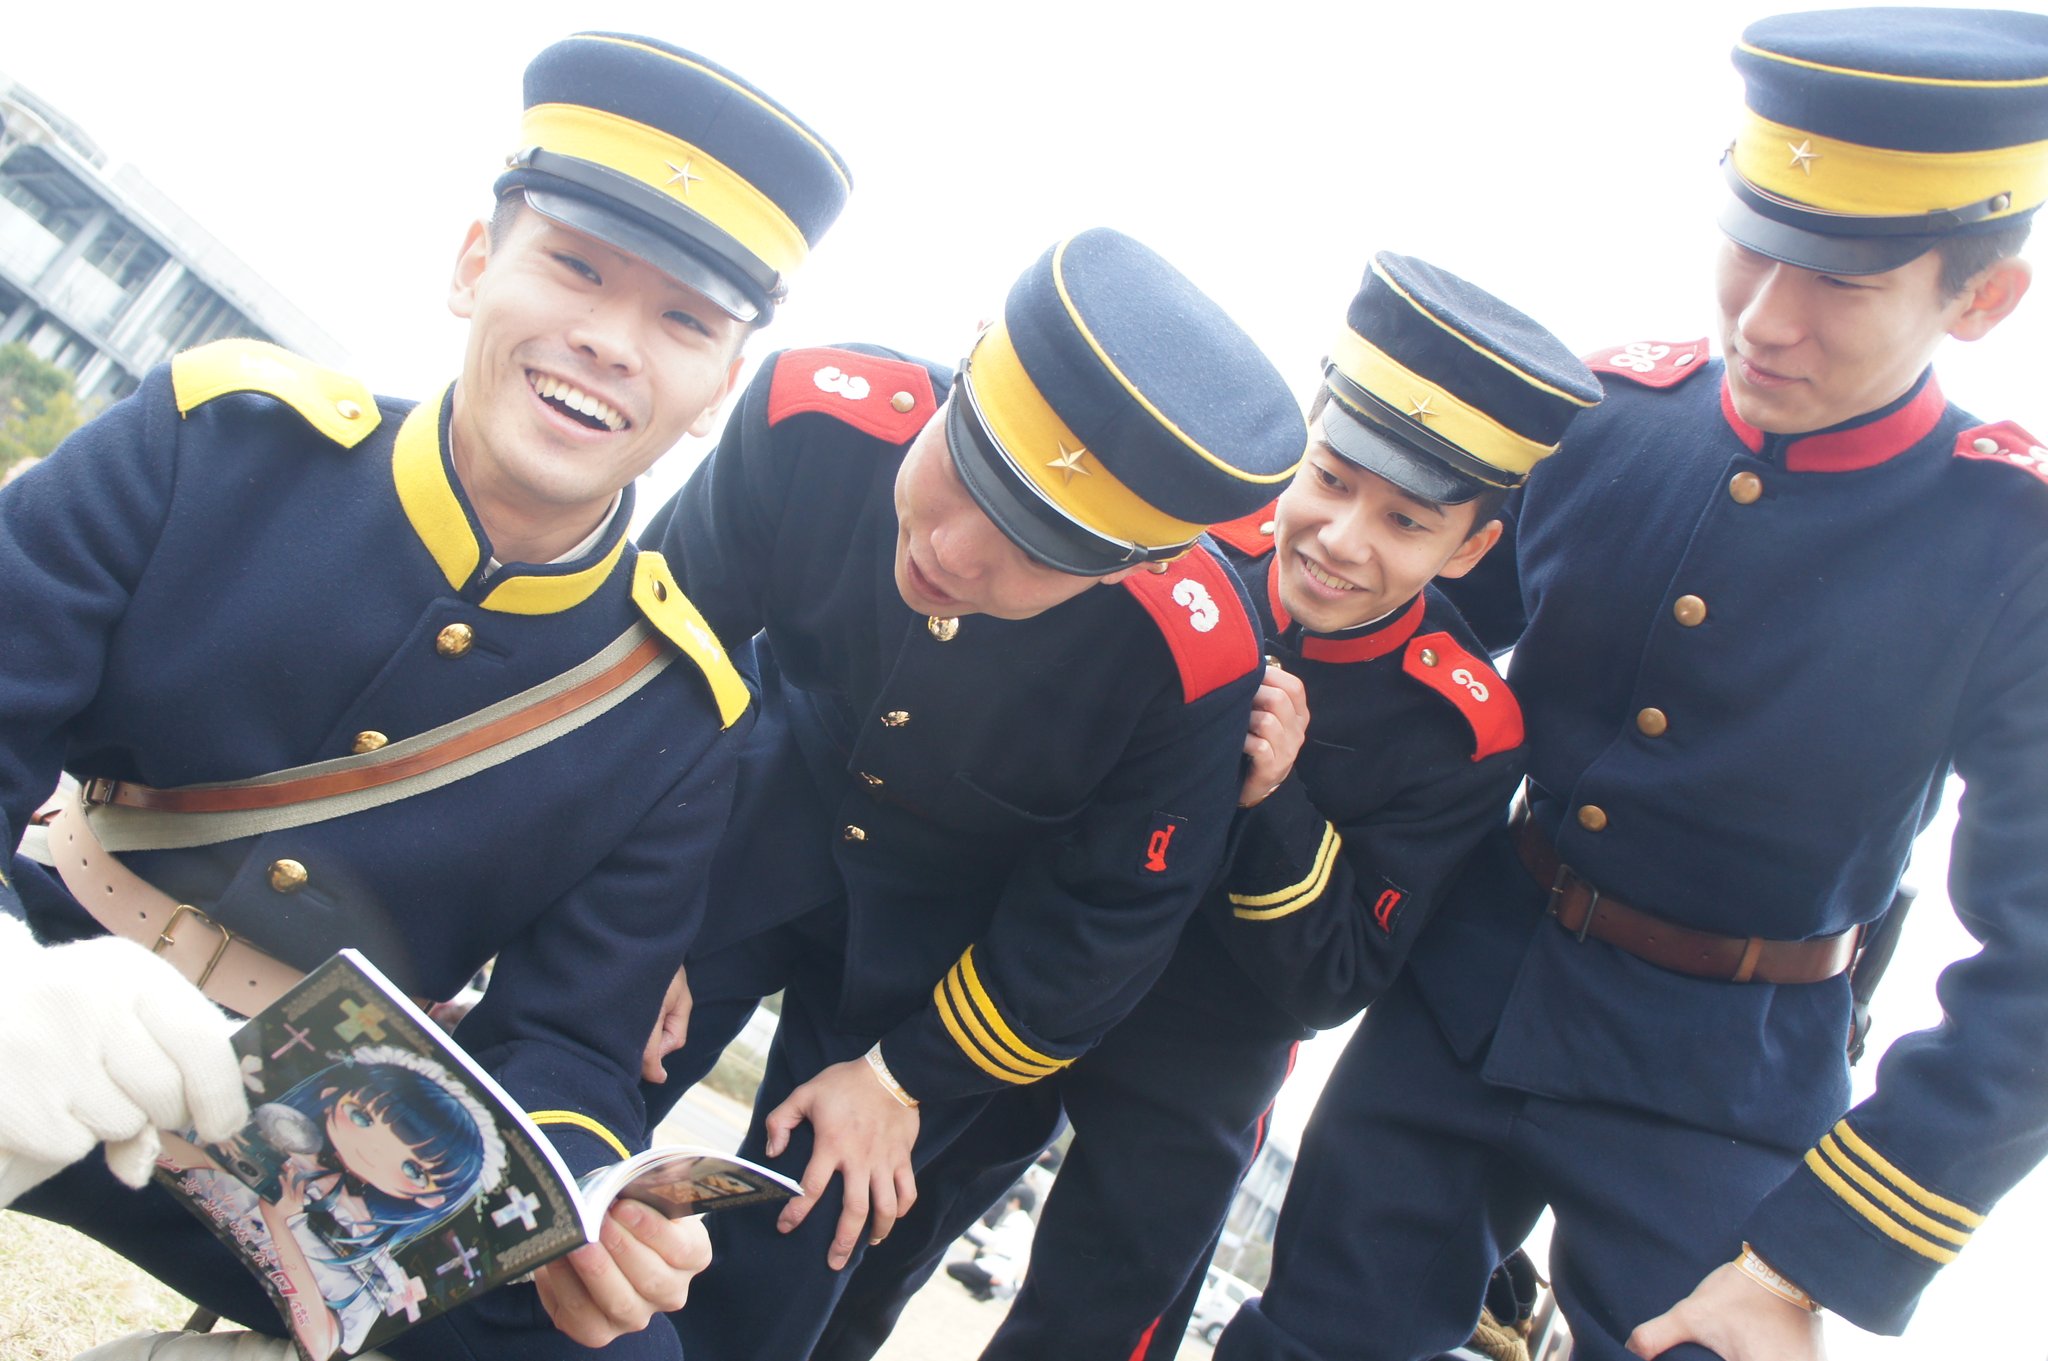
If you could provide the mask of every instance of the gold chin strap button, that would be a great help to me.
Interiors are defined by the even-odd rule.
[[[269,867],[268,876],[269,882],[274,891],[283,894],[294,893],[304,888],[309,881],[309,872],[302,863],[292,859],[287,858],[277,860]]]
[[[939,642],[948,642],[957,636],[960,625],[958,618],[948,617],[930,616],[927,621],[928,632]]]
[[[884,713],[881,717],[881,722],[888,727],[901,727],[909,722],[911,715],[906,711],[895,710]]]
[[[435,645],[436,651],[443,657],[458,658],[469,652],[474,640],[474,631],[468,624],[454,623],[443,628],[436,636]]]
[[[1580,807],[1577,811],[1576,817],[1580,826],[1590,832],[1599,832],[1607,827],[1609,819],[1605,810],[1596,805],[1588,804]]]
[[[1707,616],[1707,607],[1705,602],[1700,596],[1688,594],[1678,598],[1673,604],[1673,615],[1677,622],[1684,627],[1697,627]]]
[[[384,734],[374,730],[366,730],[357,734],[354,739],[352,749],[355,754],[367,754],[378,750],[386,746],[390,739]]]

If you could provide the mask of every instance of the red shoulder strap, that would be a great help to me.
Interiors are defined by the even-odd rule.
[[[1151,616],[1167,642],[1180,672],[1185,702],[1191,703],[1250,672],[1261,660],[1257,629],[1244,607],[1229,571],[1205,548],[1198,546],[1157,574],[1141,568],[1122,582]]]
[[[938,407],[928,371],[919,364],[835,348],[820,348],[788,351],[778,357],[770,388],[767,418],[770,426],[801,412],[829,414],[871,436],[897,445],[910,442]]]
[[[1702,338],[1689,342],[1642,341],[1599,351],[1584,357],[1584,362],[1596,373],[1617,375],[1637,384],[1654,388],[1673,387],[1705,368],[1709,353],[1709,341]]]
[[[2015,422],[2003,422],[1965,430],[1957,438],[1955,456],[2009,464],[2020,468],[2048,482],[2048,449]]]
[[[1258,556],[1272,548],[1274,541],[1274,519],[1276,502],[1270,502],[1264,507],[1242,518],[1210,527],[1209,532],[1211,536],[1250,556]]]
[[[1437,632],[1411,639],[1403,655],[1403,671],[1449,700],[1471,725],[1475,738],[1474,762],[1521,745],[1524,735],[1523,719],[1516,697],[1487,661],[1469,654],[1449,633]]]

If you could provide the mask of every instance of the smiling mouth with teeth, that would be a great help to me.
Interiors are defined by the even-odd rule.
[[[1319,583],[1332,590],[1349,591],[1359,589],[1356,585],[1330,575],[1322,570],[1312,561],[1305,556],[1300,556],[1299,560],[1306,574]]]
[[[625,430],[631,424],[624,416],[602,400],[552,376],[529,371],[527,375],[530,387],[545,402],[590,429],[617,432]]]

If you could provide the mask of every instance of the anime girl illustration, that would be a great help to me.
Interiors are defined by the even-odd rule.
[[[206,1200],[235,1216],[230,1228],[238,1239],[268,1240],[285,1283],[296,1340],[315,1361],[358,1352],[379,1320],[401,1311],[408,1296],[406,1273],[391,1254],[441,1225],[479,1195],[495,1189],[505,1173],[505,1147],[484,1107],[435,1059],[391,1046],[364,1047],[299,1082],[277,1100],[258,1107],[244,1130],[228,1142],[201,1146],[167,1134],[162,1164],[173,1172],[215,1174]]]

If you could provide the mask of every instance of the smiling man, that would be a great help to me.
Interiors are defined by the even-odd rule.
[[[1579,1357],[1813,1361],[1822,1354],[1819,1308],[1876,1332],[1901,1332],[1921,1291],[2048,1145],[2048,1091],[2039,1062],[2048,994],[2048,457],[2016,424],[1985,425],[1945,401],[1929,363],[1944,338],[1980,340],[2018,305],[2031,275],[2015,254],[2048,190],[2048,15],[1869,8],[1779,16],[1753,24],[1735,50],[1749,109],[1724,166],[1731,191],[1715,273],[1721,344],[1630,344],[1592,359],[1610,389],[1511,503],[1516,543],[1449,591],[1494,646],[1515,645],[1510,675],[1528,724],[1528,798],[1475,854],[1410,956],[1409,971],[1367,1015],[1334,1080],[1354,1096],[1341,1123],[1319,1112],[1302,1159],[1374,1169],[1370,1181],[1298,1177],[1279,1241],[1273,1287],[1226,1331],[1219,1358],[1431,1358],[1469,1333],[1491,1270],[1549,1205],[1556,1217],[1549,1267]],[[1882,914],[1951,770],[1965,782],[1949,890],[1982,952],[1943,975],[1944,1025],[1893,1045],[1870,1098],[1850,1107],[1851,969],[1863,930]]]
[[[676,1323],[696,1361],[806,1356],[854,1260],[915,1198],[913,1169],[948,1143],[995,1091],[1027,1087],[1066,1068],[1138,1001],[1221,859],[1260,656],[1247,602],[1201,532],[1267,501],[1301,459],[1306,428],[1279,375],[1228,317],[1160,257],[1127,236],[1099,228],[1059,241],[1025,272],[956,372],[860,347],[776,355],[746,393],[718,448],[648,531],[729,646],[762,631],[764,759],[743,765],[741,805],[713,894],[728,932],[748,913],[756,938],[689,965],[697,1005],[688,1046],[670,1062],[667,1102],[710,1062],[757,997],[786,985],[780,1026],[745,1151],[800,1175],[808,1194],[775,1220],[741,1211],[712,1226],[720,1265]]]
[[[448,305],[470,325],[458,380],[425,403],[394,401],[265,344],[232,340],[181,355],[0,496],[0,611],[12,630],[0,669],[0,842],[10,849],[63,770],[85,786],[10,864],[0,900],[50,942],[119,932],[155,948],[214,1000],[246,1014],[342,945],[359,947],[416,997],[445,1000],[495,956],[494,982],[458,1037],[546,1130],[573,1171],[589,1171],[645,1141],[637,1067],[648,1024],[702,917],[704,872],[731,806],[737,747],[752,713],[745,687],[659,557],[628,542],[634,478],[687,433],[707,431],[735,376],[741,343],[782,298],[786,277],[845,202],[846,169],[813,132],[765,94],[700,57],[645,38],[584,33],[548,48],[526,71],[526,114],[491,222],[472,225],[457,258]],[[681,1304],[708,1248],[702,1228],[627,1206],[613,1210],[600,1243],[382,1345],[393,1357],[555,1358],[611,1342],[607,1355],[674,1357],[674,1330],[648,1318]],[[280,1324],[253,1277],[165,1195],[121,1189],[99,1167],[77,1166],[16,1205],[87,1230],[213,1311],[272,1334]],[[175,1340],[178,1356],[232,1352],[226,1338]],[[141,1338],[108,1355],[144,1356],[165,1340]]]

